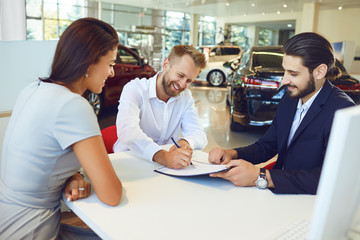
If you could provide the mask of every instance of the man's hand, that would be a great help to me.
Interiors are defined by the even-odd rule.
[[[74,201],[78,199],[85,198],[89,196],[91,192],[91,184],[85,181],[82,176],[81,176],[77,173],[71,177],[66,181],[66,185],[64,190],[65,198],[69,200],[70,201]]]
[[[191,152],[192,154],[193,150],[190,145],[185,139],[181,139],[181,140],[177,142],[181,149],[182,148],[192,151]],[[171,152],[172,151],[178,148],[177,147],[176,145],[173,145],[170,149],[169,151]]]
[[[230,162],[230,160],[237,158],[237,153],[235,150],[229,149],[231,150],[227,150],[220,148],[213,148],[209,153],[209,157],[208,159],[210,163],[217,164],[226,164]]]
[[[190,165],[192,156],[192,150],[193,149],[189,150],[182,147],[181,148],[177,148],[169,151],[161,150],[154,154],[153,158],[153,162],[154,161],[169,168],[177,169],[181,169],[186,167]]]
[[[258,177],[260,172],[260,168],[244,160],[231,160],[226,166],[229,170],[225,172],[222,172],[210,174],[211,177],[220,177],[230,181],[231,182],[236,186],[246,187],[249,186],[255,186],[255,181],[256,181]]]

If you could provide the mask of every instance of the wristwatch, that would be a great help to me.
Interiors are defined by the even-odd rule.
[[[268,186],[268,182],[266,178],[266,169],[264,168],[260,168],[260,174],[255,183],[256,183],[256,187],[258,187],[260,189],[264,189]]]

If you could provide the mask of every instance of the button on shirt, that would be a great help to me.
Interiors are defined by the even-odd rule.
[[[296,131],[300,125],[302,120],[303,120],[308,110],[311,106],[319,92],[320,92],[322,88],[321,88],[304,104],[302,104],[302,100],[300,99],[298,100],[297,109],[296,113],[295,114],[291,129],[290,130],[288,141],[288,147]]]
[[[118,152],[132,150],[140,156],[151,161],[155,153],[162,149],[159,145],[172,144],[171,136],[180,141],[179,135],[181,131],[183,138],[187,140],[193,149],[203,149],[207,144],[207,139],[204,130],[201,126],[192,96],[191,91],[187,89],[182,92],[176,97],[170,97],[167,102],[160,100],[156,94],[156,80],[159,73],[150,79],[135,79],[125,85],[120,98],[116,123],[117,129],[118,139],[114,145],[114,152]]]

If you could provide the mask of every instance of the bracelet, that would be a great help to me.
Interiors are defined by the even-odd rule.
[[[79,171],[81,170],[78,170],[77,173],[82,176],[83,180],[84,179],[84,175]]]

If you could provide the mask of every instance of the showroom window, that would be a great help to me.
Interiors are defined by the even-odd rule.
[[[260,28],[259,31],[259,40],[258,45],[261,46],[265,46],[272,45],[272,30],[268,29]]]
[[[232,25],[231,28],[231,42],[235,45],[241,46],[243,50],[245,50],[249,48],[249,39],[247,35],[248,30],[247,27],[238,25]]]
[[[216,45],[215,39],[216,35],[216,21],[215,17],[207,16],[200,16],[199,18],[199,22],[198,45],[201,46],[212,45]]]
[[[180,44],[189,44],[190,26],[190,15],[185,13],[169,11],[167,11],[164,15],[163,19],[165,39],[165,56],[167,56],[170,52],[173,46]]]
[[[87,7],[85,0],[26,0],[26,13],[27,35],[27,39],[42,40],[47,40],[58,39],[67,26],[72,22],[77,19],[85,16]]]

